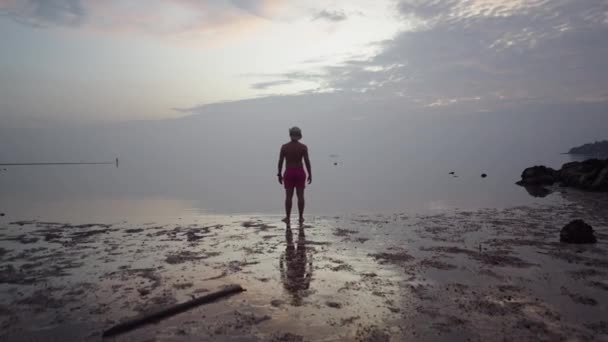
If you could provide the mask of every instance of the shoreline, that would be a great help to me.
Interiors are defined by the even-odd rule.
[[[201,216],[170,222],[125,222],[109,225],[42,222],[2,223],[0,229],[2,268],[0,272],[0,337],[15,341],[51,337],[64,340],[101,340],[101,331],[125,319],[198,296],[233,282],[248,290],[243,294],[194,309],[152,325],[115,337],[117,341],[155,337],[168,340],[212,340],[229,341],[241,339],[288,341],[357,341],[485,339],[553,340],[568,336],[582,341],[608,338],[608,321],[601,318],[608,302],[608,212],[608,195],[562,191],[563,203],[495,209],[457,210],[430,215],[404,213],[313,217],[305,223],[304,235],[294,226],[290,234],[274,216]],[[594,227],[599,243],[573,246],[559,243],[559,229],[573,218],[582,218]]]

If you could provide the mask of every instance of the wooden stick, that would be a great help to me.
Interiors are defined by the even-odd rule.
[[[240,285],[230,285],[220,290],[189,301],[174,305],[174,306],[167,308],[120,323],[104,331],[101,337],[109,337],[129,331],[145,324],[155,323],[163,319],[185,311],[196,306],[212,302],[220,298],[245,291]]]

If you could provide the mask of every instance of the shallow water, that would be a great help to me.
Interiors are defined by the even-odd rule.
[[[113,220],[147,217],[181,217],[212,213],[219,214],[241,214],[250,213],[279,214],[282,210],[283,190],[272,175],[270,160],[268,175],[262,176],[249,172],[237,180],[243,184],[224,184],[205,175],[205,167],[199,166],[186,169],[159,166],[157,170],[125,160],[117,167],[110,165],[45,166],[14,166],[0,172],[0,211],[17,220],[37,218],[45,220]],[[493,164],[471,161],[462,164],[435,161],[427,164],[408,161],[384,170],[371,171],[360,166],[350,166],[345,158],[335,167],[331,161],[317,157],[314,182],[307,190],[307,212],[313,214],[404,212],[415,213],[428,213],[451,209],[503,208],[517,205],[557,203],[561,200],[559,194],[552,194],[544,198],[536,198],[529,195],[524,188],[514,185],[524,167],[538,163],[556,167],[571,160],[570,156],[557,154],[540,161],[532,159],[528,162]],[[482,172],[488,173],[487,179],[480,176]],[[450,175],[452,170],[457,177]]]
[[[313,168],[313,183],[307,190],[307,212],[313,214],[418,212],[430,212],[447,209],[503,208],[536,203],[545,204],[559,201],[559,196],[551,195],[543,199],[531,197],[523,188],[514,185],[525,167],[542,164],[556,168],[571,160],[571,156],[561,154],[573,146],[604,135],[608,126],[605,114],[581,118],[565,109],[560,109],[569,113],[493,113],[457,115],[379,115],[355,122],[345,113],[316,113],[303,117],[288,113],[257,117],[248,114],[202,115],[173,120],[115,124],[106,126],[57,128],[51,125],[45,129],[25,132],[0,128],[2,142],[10,148],[0,149],[0,162],[90,162],[119,160],[119,168],[112,165],[11,166],[0,167],[0,211],[14,218],[75,219],[115,218],[154,215],[173,217],[205,213],[230,214],[281,214],[283,190],[276,180],[276,169],[279,147],[286,142],[285,130],[295,119],[304,129],[304,143],[308,144]]]

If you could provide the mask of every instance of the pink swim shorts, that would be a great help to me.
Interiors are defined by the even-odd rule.
[[[305,188],[306,174],[303,167],[289,167],[285,169],[283,180],[285,189],[290,189],[294,188],[301,189]]]

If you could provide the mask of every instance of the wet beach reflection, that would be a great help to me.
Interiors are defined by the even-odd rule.
[[[293,233],[290,224],[286,224],[286,246],[285,251],[281,254],[279,267],[283,286],[291,296],[291,304],[295,306],[302,305],[303,298],[308,295],[312,278],[312,272],[313,268],[312,261],[312,257],[307,250],[304,229],[303,225],[299,225],[297,242],[294,246]]]

